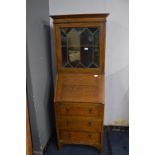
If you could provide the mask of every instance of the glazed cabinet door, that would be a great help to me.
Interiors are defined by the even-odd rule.
[[[104,58],[103,60],[104,54],[104,24],[97,23],[93,24],[89,23],[79,23],[74,23],[70,24],[57,24],[55,28],[56,28],[56,33],[55,35],[57,39],[56,40],[56,48],[57,54],[56,52],[57,58],[57,66],[59,71],[78,72],[90,72],[88,73],[95,72],[93,73],[97,72],[99,73],[103,71],[104,65]]]

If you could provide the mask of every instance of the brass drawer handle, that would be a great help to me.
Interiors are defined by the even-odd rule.
[[[89,111],[90,114],[92,112],[92,108],[90,108]]]
[[[91,126],[92,124],[93,123],[89,121],[88,124],[88,126]]]
[[[66,112],[69,112],[69,108],[66,108]]]
[[[87,137],[92,138],[92,135],[90,134],[87,135],[89,136]]]
[[[67,119],[66,124],[68,127],[69,125],[69,121]]]

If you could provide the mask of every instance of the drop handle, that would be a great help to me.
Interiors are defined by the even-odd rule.
[[[89,136],[87,137],[92,138],[92,135],[90,134],[87,135]]]
[[[66,108],[66,112],[69,112],[69,108]]]
[[[67,119],[66,123],[67,127],[69,125],[69,121]]]
[[[91,126],[92,124],[93,123],[89,121],[88,124],[88,126]]]
[[[92,108],[90,108],[89,111],[90,114],[92,112]]]

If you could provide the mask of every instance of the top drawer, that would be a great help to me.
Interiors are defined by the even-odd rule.
[[[56,103],[56,107],[57,115],[70,115],[74,116],[72,115],[79,116],[93,116],[98,117],[103,116],[103,104],[94,104],[78,103],[68,103],[70,104],[64,103]]]

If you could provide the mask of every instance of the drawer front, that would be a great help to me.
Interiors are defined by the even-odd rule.
[[[64,115],[68,116],[66,115],[75,116],[89,116],[98,117],[103,116],[103,105],[101,104],[87,104],[83,103],[82,105],[82,103],[76,104],[78,103],[74,104],[75,103],[71,104],[57,104],[57,114],[60,115]]]
[[[64,142],[76,144],[97,144],[101,142],[100,138],[100,136],[101,138],[100,133],[90,132],[82,132],[68,131],[60,130],[60,140]]]
[[[94,131],[98,132],[97,131],[101,132],[102,128],[102,120],[100,119],[95,119],[91,117],[59,117],[57,120],[57,125],[59,129],[75,130],[76,131]]]

